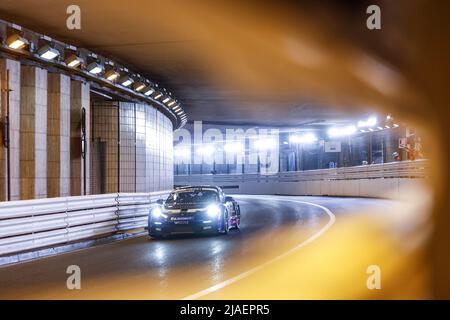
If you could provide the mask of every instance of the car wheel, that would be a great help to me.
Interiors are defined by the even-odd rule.
[[[235,229],[237,229],[238,230],[240,226],[240,217],[236,217]]]
[[[224,214],[223,221],[223,234],[228,234],[230,228],[229,225],[229,218],[227,213],[225,216]]]

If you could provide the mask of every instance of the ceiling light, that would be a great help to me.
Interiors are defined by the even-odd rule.
[[[133,83],[134,81],[133,79],[126,75],[124,76],[119,79],[119,83],[123,86],[127,87]]]
[[[312,133],[307,133],[303,135],[291,135],[289,139],[291,143],[295,143],[304,144],[316,142],[318,140],[316,136]]]
[[[65,60],[66,65],[73,68],[78,67],[82,62],[82,60],[75,54],[70,54]]]
[[[169,108],[170,107],[176,103],[176,102],[177,101],[173,100],[169,103],[168,104]]]
[[[225,151],[229,153],[235,153],[242,152],[243,150],[243,144],[239,142],[233,142],[231,143],[226,143],[224,146],[224,151]]]
[[[109,69],[105,74],[105,78],[110,81],[114,81],[121,75],[118,72],[113,69]]]
[[[400,126],[397,124],[393,124],[394,125],[392,126],[396,128]]]
[[[169,100],[170,102],[170,99],[172,98],[168,97],[164,99],[163,102],[163,103],[167,103]]]
[[[178,148],[174,148],[174,155],[178,157],[187,157],[191,155],[191,150],[187,148],[176,147]]]
[[[360,127],[372,127],[376,125],[377,123],[377,118],[375,117],[370,117],[370,118],[364,121],[358,121],[357,126]]]
[[[159,92],[159,94],[158,92],[154,98],[155,99],[157,100],[158,99],[163,96],[163,94]]]
[[[141,82],[138,82],[133,85],[134,90],[138,91],[139,92],[145,88],[145,84]]]
[[[355,126],[347,126],[345,127],[333,127],[328,130],[328,134],[330,137],[334,137],[347,136],[354,134],[356,131],[357,130]]]
[[[154,89],[152,87],[148,87],[143,90],[144,95],[149,96],[154,93]]]
[[[96,75],[102,72],[103,70],[103,68],[99,63],[95,62],[91,62],[86,68],[87,71],[92,74]]]
[[[29,43],[29,41],[18,34],[13,34],[7,38],[7,46],[12,49],[21,49],[28,45]]]
[[[203,145],[197,149],[197,153],[203,155],[210,155],[214,153],[215,152],[215,148],[214,145],[209,144],[207,145]]]
[[[254,142],[254,147],[259,150],[266,150],[274,148],[277,146],[277,143],[274,138],[273,140],[272,138],[264,139],[260,138]]]
[[[40,48],[39,49],[37,53],[41,58],[48,60],[52,60],[58,56],[60,55],[59,51],[54,48],[50,47],[50,45],[46,45]]]

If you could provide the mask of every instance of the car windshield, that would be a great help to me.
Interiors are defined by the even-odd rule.
[[[177,191],[171,193],[165,203],[170,205],[174,204],[198,203],[213,202],[218,202],[218,195],[216,191],[212,190],[200,190],[191,189],[187,190],[183,190]]]

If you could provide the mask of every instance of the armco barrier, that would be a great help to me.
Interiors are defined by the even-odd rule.
[[[254,194],[313,195],[379,197],[398,197],[409,186],[423,181],[428,176],[429,160],[416,160],[351,167],[289,172],[284,172],[273,174],[236,174],[226,175],[222,174],[214,175],[210,174],[196,175],[181,175],[175,176],[175,185],[195,185],[199,184],[216,185],[224,187],[229,193]]]
[[[123,231],[145,227],[150,205],[158,199],[167,195],[169,191],[148,193],[122,193],[98,195],[54,198],[5,202],[0,202],[0,256],[50,246],[116,233]]]

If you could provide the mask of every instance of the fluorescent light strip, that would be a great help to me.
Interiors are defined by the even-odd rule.
[[[59,51],[55,50],[57,49],[52,48],[48,45],[45,45],[38,50],[38,55],[42,58],[46,60],[52,60],[58,56],[59,55]]]
[[[134,89],[139,92],[140,91],[145,88],[145,84],[141,83],[138,83],[136,84]]]
[[[154,93],[154,89],[151,88],[149,89],[145,92],[144,91],[144,95],[148,96]]]
[[[27,39],[24,38],[17,34],[12,34],[7,40],[7,45],[9,48],[17,50],[20,49],[24,48],[29,43]]]

